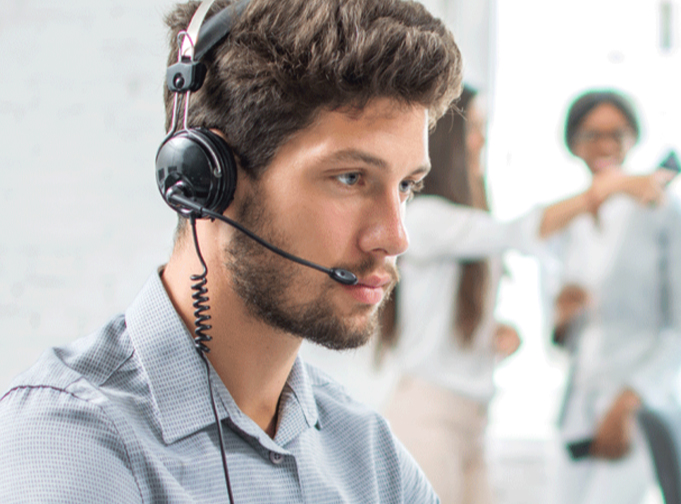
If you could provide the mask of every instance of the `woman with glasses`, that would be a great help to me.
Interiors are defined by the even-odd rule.
[[[519,337],[513,328],[497,323],[493,316],[498,284],[502,274],[500,255],[510,248],[532,253],[542,249],[542,239],[561,229],[577,216],[595,212],[602,202],[618,191],[626,191],[644,202],[660,194],[657,182],[648,177],[619,177],[608,173],[595,177],[589,191],[545,208],[538,208],[513,222],[499,222],[487,213],[487,201],[480,159],[485,142],[484,115],[474,91],[466,88],[454,109],[439,121],[429,140],[432,169],[425,181],[424,189],[406,209],[406,224],[410,238],[410,249],[400,260],[401,282],[390,304],[386,306],[381,334],[382,350],[390,349],[390,358],[396,361],[403,375],[385,411],[393,429],[422,467],[444,504],[482,504],[494,501],[488,481],[483,446],[488,404],[494,392],[492,376],[496,362],[518,349]]]
[[[626,195],[617,195],[602,204],[596,219],[578,217],[554,240],[563,266],[555,299],[555,323],[554,342],[569,350],[572,360],[571,374],[560,420],[563,447],[558,474],[558,502],[568,504],[640,504],[653,478],[652,462],[634,415],[642,403],[661,404],[672,400],[681,358],[681,214],[678,203],[669,196],[657,204],[642,206]],[[611,91],[590,91],[577,98],[568,110],[564,139],[571,153],[582,160],[593,176],[622,173],[627,154],[639,138],[639,124],[633,107],[621,94]],[[663,183],[673,175],[661,170],[651,175]]]

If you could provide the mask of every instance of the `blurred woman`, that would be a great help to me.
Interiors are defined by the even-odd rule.
[[[558,501],[571,504],[594,503],[640,504],[653,478],[652,464],[635,415],[643,401],[655,406],[674,401],[676,378],[681,362],[681,215],[678,202],[669,197],[656,205],[641,206],[625,194],[603,203],[597,220],[577,218],[556,240],[563,268],[556,299],[554,342],[567,348],[572,356],[572,369],[561,418],[561,435],[565,447],[558,475]],[[566,145],[572,154],[582,160],[594,178],[607,174],[622,174],[627,154],[639,138],[639,124],[633,107],[623,95],[610,91],[589,91],[575,100],[568,111],[565,130]],[[650,175],[661,183],[669,180],[673,173],[661,170]]]
[[[391,303],[385,308],[381,335],[382,349],[391,349],[403,375],[385,413],[394,431],[410,451],[426,473],[443,503],[478,504],[494,502],[488,481],[483,446],[488,404],[494,392],[493,373],[495,362],[518,349],[518,335],[511,327],[497,325],[493,316],[498,284],[502,273],[500,255],[510,247],[530,253],[540,250],[543,238],[562,228],[578,215],[596,212],[602,202],[616,192],[627,191],[641,199],[655,198],[661,192],[650,177],[597,176],[588,191],[546,208],[538,208],[512,222],[497,222],[487,212],[487,202],[480,159],[485,140],[483,118],[472,90],[466,88],[457,106],[460,111],[452,110],[439,121],[430,138],[431,171],[426,179],[423,192],[410,203],[406,215],[406,224],[410,237],[410,249],[400,260],[401,282]]]

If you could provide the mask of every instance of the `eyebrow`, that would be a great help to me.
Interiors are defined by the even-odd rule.
[[[325,161],[330,162],[359,162],[380,168],[387,168],[388,164],[382,159],[363,151],[355,149],[345,149],[336,152],[329,156]],[[425,164],[416,168],[411,174],[418,174],[422,173],[427,174],[431,169],[431,164]]]

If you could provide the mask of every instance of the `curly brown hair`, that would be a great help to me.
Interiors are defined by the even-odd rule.
[[[321,110],[361,110],[373,98],[389,98],[406,105],[419,104],[428,109],[432,125],[440,117],[461,91],[461,57],[452,35],[441,20],[435,18],[418,2],[400,0],[252,0],[234,25],[228,37],[202,59],[209,71],[201,89],[192,95],[188,122],[193,127],[216,128],[224,134],[246,173],[256,179],[264,172],[281,145],[297,132],[311,125]],[[169,65],[177,61],[177,34],[186,28],[200,2],[192,1],[177,5],[165,19],[170,31]],[[172,94],[165,89],[166,125],[169,129],[172,113]],[[232,0],[217,0],[209,12],[208,18],[231,4]]]

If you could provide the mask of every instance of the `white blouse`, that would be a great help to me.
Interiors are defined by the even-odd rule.
[[[511,248],[530,253],[540,250],[539,229],[544,208],[538,208],[518,219],[506,222],[496,220],[487,212],[451,203],[442,198],[431,196],[419,196],[409,204],[406,214],[406,225],[410,238],[410,245],[406,254],[400,258],[401,278],[397,302],[399,341],[395,354],[398,365],[402,372],[419,377],[485,404],[491,399],[494,390],[493,375],[495,356],[493,339],[495,323],[493,316],[499,281],[502,274],[500,255]],[[457,292],[461,268],[459,261],[489,258],[490,271],[482,319],[476,330],[471,348],[461,348],[459,334],[453,334]]]

